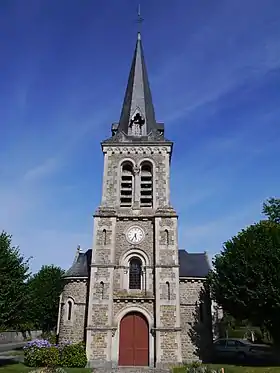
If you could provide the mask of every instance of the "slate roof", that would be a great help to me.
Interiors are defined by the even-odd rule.
[[[64,276],[65,278],[70,277],[74,277],[78,278],[79,277],[88,277],[90,272],[90,267],[92,251],[90,248],[87,252],[83,253],[78,253],[70,269],[66,272]]]
[[[210,270],[210,265],[207,254],[205,253],[189,253],[184,250],[179,250],[179,262],[180,266],[179,271],[179,276],[182,277],[188,277],[205,278],[208,274]]]
[[[189,253],[183,250],[179,250],[179,262],[180,266],[179,271],[179,276],[184,277],[205,278],[210,270],[210,266],[207,255],[206,253]],[[88,277],[90,272],[90,266],[91,260],[92,250],[88,250],[87,252],[83,253],[79,253],[70,269],[65,273],[64,277],[77,277],[75,278],[84,277]]]
[[[128,134],[128,129],[130,118],[134,111],[138,108],[144,116],[146,121],[146,134],[156,127],[155,113],[152,98],[144,56],[142,43],[140,33],[138,33],[138,36],[135,49],[131,67],[127,86],[126,90],[121,114],[119,124],[119,129]]]
[[[104,143],[119,142],[142,142],[169,141],[164,138],[164,124],[156,122],[153,102],[144,55],[141,37],[139,32],[137,39],[128,80],[121,112],[119,123],[112,123],[112,137],[102,142]],[[140,111],[141,115],[144,119],[141,136],[133,136],[129,135],[129,126],[132,118],[136,111]]]

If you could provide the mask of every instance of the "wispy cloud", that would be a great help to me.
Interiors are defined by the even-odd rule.
[[[0,226],[14,235],[15,243],[20,245],[26,256],[33,256],[32,269],[38,269],[43,263],[56,263],[65,268],[72,262],[77,243],[86,248],[92,244],[92,213],[100,201],[101,188],[100,183],[103,168],[99,142],[110,134],[110,123],[118,119],[132,54],[131,33],[119,26],[126,25],[134,6],[116,7],[112,0],[115,12],[108,12],[108,4],[95,11],[90,1],[78,8],[63,0],[56,6],[46,9],[33,0],[29,8],[14,4],[8,6],[0,26],[2,34],[8,35],[1,52],[7,57],[0,61],[0,79],[3,92],[0,96],[0,115],[4,130],[1,134],[2,144],[0,151]],[[189,4],[181,0],[171,10],[169,2],[163,0],[160,11],[162,16],[153,18],[154,6],[152,2],[146,5],[147,18],[152,17],[152,28],[147,20],[143,39],[149,71],[157,117],[167,123],[167,137],[175,141],[172,165],[172,200],[180,215],[180,245],[188,250],[217,252],[221,247],[222,242],[258,217],[262,200],[271,194],[275,196],[280,187],[280,178],[275,171],[279,157],[279,128],[280,9],[278,0],[256,1],[228,0],[218,4],[202,0],[193,1]],[[94,14],[95,23],[87,14]]]
[[[156,90],[160,93],[161,100],[165,102],[165,108],[162,114],[165,122],[174,125],[191,112],[197,110],[210,103],[219,104],[220,98],[245,84],[249,84],[270,72],[280,67],[280,47],[279,43],[280,31],[276,23],[277,13],[273,17],[271,13],[263,9],[260,2],[255,2],[249,1],[241,5],[240,0],[233,3],[226,2],[220,6],[218,10],[205,19],[203,24],[194,24],[192,33],[188,34],[181,45],[181,49],[178,55],[167,60],[155,77]],[[278,10],[278,6],[270,9]],[[255,11],[251,12],[254,6]]]
[[[61,166],[61,162],[56,158],[48,158],[41,164],[30,169],[24,174],[23,179],[25,181],[35,181],[49,175],[53,175],[56,170]]]

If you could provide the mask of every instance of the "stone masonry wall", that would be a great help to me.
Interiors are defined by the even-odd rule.
[[[143,242],[137,245],[137,249],[138,248],[146,253],[149,258],[150,265],[154,264],[153,263],[153,222],[150,220],[145,220],[139,219],[139,220],[135,218],[133,221],[129,220],[121,220],[117,221],[116,230],[116,255],[115,257],[117,265],[121,265],[120,260],[123,255],[129,250],[135,248],[135,245],[130,244],[126,239],[125,233],[130,226],[136,225],[142,228],[146,234],[145,238]]]
[[[107,357],[107,352],[106,354],[108,341],[107,338],[107,334],[109,334],[105,331],[94,331],[90,332],[90,342],[88,350],[88,355],[87,357],[89,361],[106,361]]]
[[[170,145],[134,146],[117,146],[103,145],[104,159],[104,173],[102,202],[95,217],[94,230],[94,238],[90,284],[89,309],[87,340],[87,355],[93,367],[102,365],[102,361],[115,361],[117,348],[115,318],[117,314],[125,309],[141,309],[154,317],[154,299],[155,291],[159,294],[158,300],[163,303],[158,305],[158,311],[161,316],[161,326],[166,329],[156,332],[158,336],[163,332],[160,344],[163,361],[178,361],[178,353],[180,349],[177,329],[179,324],[180,313],[178,309],[178,268],[177,235],[177,223],[173,224],[167,218],[160,228],[161,241],[160,248],[155,248],[154,225],[155,211],[159,208],[165,209],[169,204],[169,183]],[[153,208],[140,209],[137,200],[133,207],[128,209],[120,208],[120,173],[122,161],[130,160],[136,168],[140,166],[142,161],[150,161],[153,165]],[[139,255],[145,261],[142,278],[142,294],[128,288],[128,268],[127,255]],[[137,247],[127,242],[125,234],[128,228],[134,225],[140,226],[145,231],[145,238]],[[154,263],[155,250],[160,250],[156,264],[162,267],[158,272],[159,286],[154,290],[154,276],[155,272]],[[165,242],[165,228],[169,229],[167,242]],[[169,291],[165,289],[167,280],[169,284]],[[136,186],[139,185],[135,176]],[[129,290],[129,294],[124,293]]]
[[[124,310],[126,309],[128,310],[132,307],[133,307],[137,306],[140,310],[142,309],[146,310],[149,314],[153,315],[154,307],[153,302],[139,302],[131,301],[127,301],[125,302],[114,302],[114,317],[119,313]]]
[[[177,225],[177,216],[173,217],[157,217],[155,221],[155,242],[156,250],[155,254],[156,260],[156,305],[157,323],[156,328],[157,340],[160,347],[157,353],[157,367],[173,364],[177,364],[181,362],[181,349],[180,326],[179,291],[179,277],[178,254]]]
[[[196,279],[180,280],[180,301],[181,323],[182,355],[183,361],[188,362],[200,359],[203,360],[207,360],[212,343],[211,322],[211,314],[210,299],[204,285],[204,281]]]
[[[115,234],[116,218],[109,216],[95,216],[94,221],[94,241],[91,268],[90,285],[88,315],[86,351],[88,359],[93,366],[97,366],[101,365],[110,358],[110,336],[112,320],[113,296],[113,275],[115,260]]]
[[[162,348],[162,353],[160,359],[160,366],[170,365],[175,363],[178,362],[178,352],[179,348],[178,341],[178,334],[177,332],[167,331],[166,332],[162,331],[160,333],[161,344]]]
[[[5,344],[14,343],[26,342],[28,340],[32,340],[37,338],[41,336],[42,334],[42,330],[36,330],[32,331],[21,332],[15,331],[9,331],[1,332],[0,335],[0,346]]]
[[[85,322],[87,302],[87,287],[88,285],[86,280],[74,279],[76,280],[70,280],[65,284],[64,289],[62,295],[60,307],[61,307],[60,319],[59,334],[59,341],[70,341],[74,343],[84,340],[85,326]],[[68,315],[68,299],[73,301],[72,311],[72,315],[71,320],[68,320],[67,313]]]
[[[169,160],[170,146],[162,146],[126,146],[128,147],[112,146],[104,147],[105,159],[106,166],[104,171],[105,175],[103,193],[102,204],[111,207],[119,207],[119,196],[118,198],[120,167],[121,161],[130,159],[138,164],[143,160],[151,160],[154,165],[155,163],[154,176],[155,183],[154,187],[156,199],[156,203],[155,207],[160,206],[166,206],[169,202],[167,199],[169,186],[169,182],[164,175],[169,175]]]
[[[122,292],[123,290],[127,290],[127,281],[125,286],[124,283],[124,278],[128,273],[128,267],[125,267],[122,261],[126,254],[132,253],[136,249],[141,252],[145,253],[148,258],[148,268],[143,268],[144,272],[145,272],[144,276],[146,276],[145,287],[143,291],[148,293],[153,294],[152,266],[153,264],[153,251],[154,247],[153,240],[153,224],[152,220],[147,220],[136,219],[132,221],[130,220],[121,220],[117,221],[116,229],[116,233],[115,244],[116,245],[115,258],[116,268],[114,272],[114,292],[116,296],[118,292]],[[144,230],[145,234],[145,238],[143,242],[139,243],[136,247],[128,242],[125,234],[128,228],[134,225],[140,226]]]

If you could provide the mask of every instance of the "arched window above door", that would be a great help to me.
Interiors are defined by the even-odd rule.
[[[132,248],[126,252],[120,257],[119,264],[123,269],[120,276],[121,289],[133,293],[139,291],[137,290],[145,291],[151,288],[152,284],[151,285],[152,280],[149,276],[149,274],[152,269],[150,269],[151,264],[151,260],[145,251],[143,251],[137,248]],[[148,270],[148,275],[146,274]]]
[[[130,260],[129,265],[129,289],[140,289],[141,291],[142,279],[142,263],[141,259],[137,257],[134,257]]]

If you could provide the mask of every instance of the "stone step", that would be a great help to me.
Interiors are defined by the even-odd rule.
[[[95,373],[170,373],[171,371],[172,370],[160,368],[145,367],[141,366],[137,367],[135,366],[131,366],[133,367],[128,367],[108,368],[96,368],[92,371]]]

